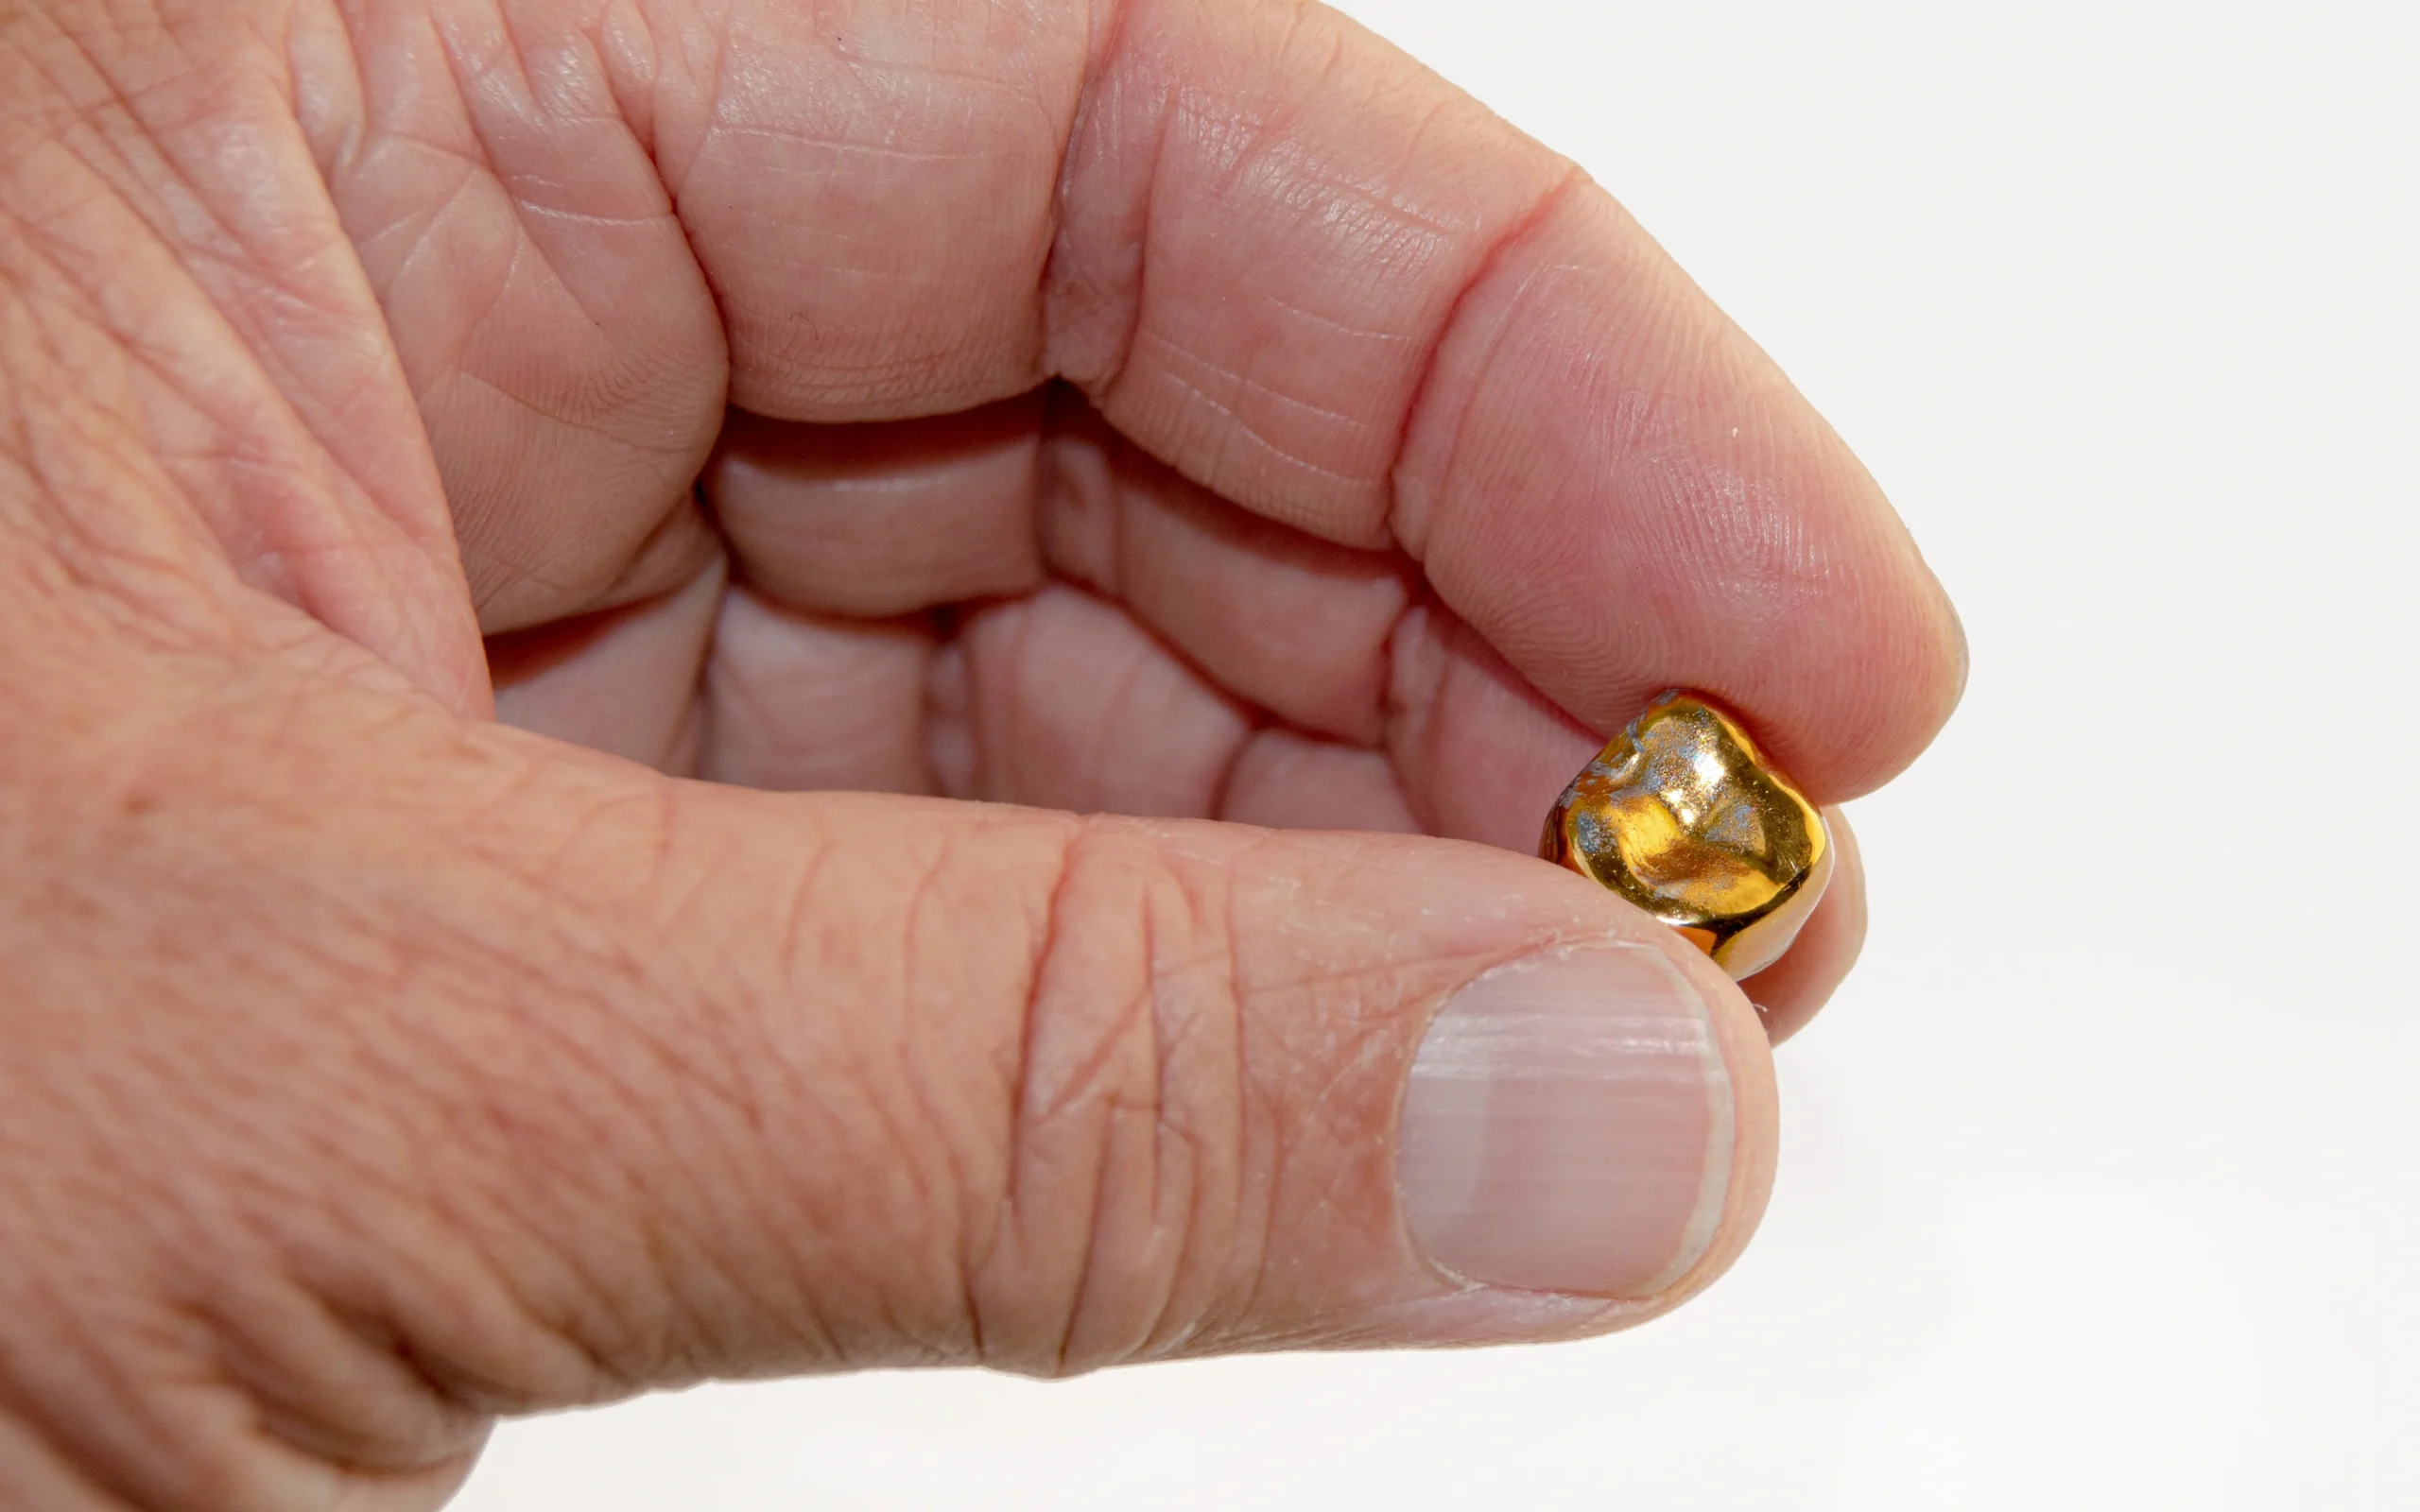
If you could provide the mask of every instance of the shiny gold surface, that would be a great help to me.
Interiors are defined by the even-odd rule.
[[[1812,911],[1829,879],[1834,855],[1823,818],[1789,780],[1766,763],[1753,742],[1729,717],[1695,696],[1671,691],[1651,704],[1573,780],[1548,816],[1540,853],[1607,886],[1688,936],[1735,979],[1748,976],[1779,957]]]

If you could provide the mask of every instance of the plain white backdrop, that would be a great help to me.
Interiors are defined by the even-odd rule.
[[[2417,1507],[2420,1033],[2408,965],[2420,901],[2420,15],[2411,6],[2037,0],[2034,4],[1357,0],[1345,8],[1595,173],[1781,362],[1889,488],[1965,615],[1975,658],[1967,702],[1936,749],[1893,787],[1853,807],[1873,876],[1866,962],[1822,1020],[1780,1055],[1786,1144],[1771,1217],[1737,1271],[1687,1310],[1626,1336],[1561,1348],[1160,1366],[1053,1385],[961,1373],[719,1387],[506,1427],[458,1504],[465,1512],[1218,1508],[2269,1509]]]

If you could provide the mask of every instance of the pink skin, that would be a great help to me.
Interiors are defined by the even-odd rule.
[[[1820,802],[1870,791],[1925,747],[1963,681],[1956,619],[1871,478],[1779,373],[1599,187],[1385,44],[1327,11],[1253,0],[717,4],[710,0],[43,0],[0,11],[0,1504],[428,1508],[460,1480],[493,1415],[708,1376],[945,1360],[1046,1372],[1216,1349],[1550,1338],[1603,1331],[1678,1304],[1736,1257],[1758,1216],[1774,1148],[1768,1049],[1829,996],[1863,935],[1855,845],[1797,950],[1739,991],[1641,915],[1526,855],[1547,804],[1601,738],[1668,685],[1715,695]],[[1406,1070],[1439,1003],[1487,969],[1576,942],[1664,952],[1704,1005],[1737,1121],[1704,1260],[1629,1300],[1457,1287],[1406,1246],[1389,1151]]]

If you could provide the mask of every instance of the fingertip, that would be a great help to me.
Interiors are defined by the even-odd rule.
[[[1544,1338],[1599,1332],[1658,1315],[1709,1286],[1741,1253],[1770,1198],[1777,1119],[1769,1043],[1738,987],[1668,931],[1593,896],[1612,928],[1592,940],[1558,944],[1486,970],[1451,993],[1426,1025],[1408,1075],[1399,1132],[1397,1171],[1408,1243],[1459,1290],[1433,1319],[1442,1342],[1481,1342],[1512,1333]]]
[[[1772,1045],[1777,1046],[1800,1031],[1827,1003],[1860,955],[1867,927],[1867,901],[1859,845],[1843,811],[1835,805],[1823,810],[1837,859],[1830,887],[1788,952],[1771,967],[1746,979],[1741,985]]]
[[[1564,196],[1505,247],[1456,306],[1395,472],[1398,496],[1417,506],[1398,524],[1439,595],[1544,693],[1591,729],[1616,730],[1634,713],[1637,690],[1677,685],[1710,694],[1750,719],[1769,751],[1813,795],[1833,801],[1873,789],[1914,759],[1947,717],[1961,684],[1961,635],[1942,591],[1874,478],[1779,369],[1602,190],[1588,183]]]

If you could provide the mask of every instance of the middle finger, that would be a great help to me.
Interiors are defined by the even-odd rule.
[[[1389,636],[1412,598],[1417,571],[1401,554],[1354,550],[1256,517],[1209,494],[1116,437],[1074,391],[1063,387],[963,414],[885,425],[824,427],[737,419],[705,478],[705,491],[729,539],[737,575],[753,592],[795,613],[896,614],[1032,592],[1052,573],[1115,601],[1224,693],[1310,731],[1374,747],[1384,741]]]

